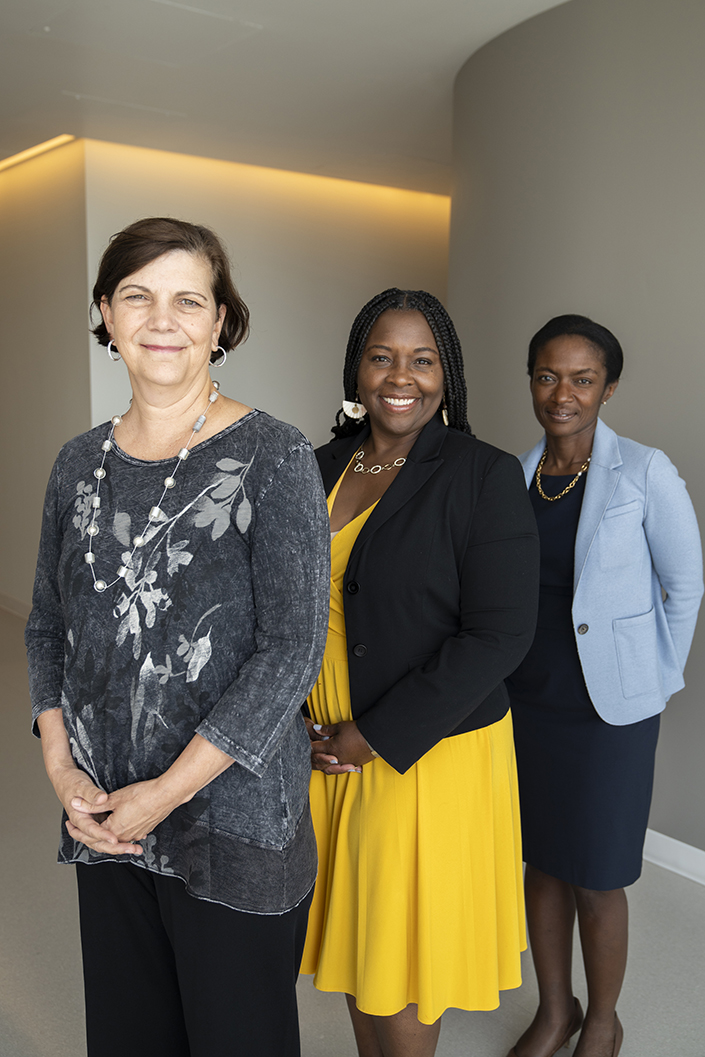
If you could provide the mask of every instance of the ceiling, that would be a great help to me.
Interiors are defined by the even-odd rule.
[[[0,19],[0,159],[62,133],[279,168],[442,193],[450,190],[452,85],[459,68],[474,51],[506,29],[557,4],[555,0],[190,0],[2,0]]]

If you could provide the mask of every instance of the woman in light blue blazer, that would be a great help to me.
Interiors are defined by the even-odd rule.
[[[622,367],[622,350],[614,334],[585,317],[572,315],[553,318],[531,339],[528,364],[535,414],[546,435],[521,458],[541,540],[541,592],[536,638],[524,662],[508,681],[514,720],[522,814],[527,912],[532,951],[539,984],[540,1004],[534,1020],[510,1052],[510,1057],[551,1057],[582,1027],[574,1057],[616,1057],[624,1035],[616,1011],[627,955],[627,903],[624,889],[639,877],[651,796],[659,716],[671,694],[684,687],[683,674],[703,590],[700,538],[692,504],[675,467],[662,452],[616,435],[598,417],[600,409],[615,393]],[[587,1015],[571,991],[571,947],[577,912],[588,986]]]

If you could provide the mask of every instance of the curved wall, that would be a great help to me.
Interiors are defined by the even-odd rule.
[[[530,335],[552,315],[572,311],[592,316],[616,332],[625,347],[626,369],[617,395],[606,408],[605,421],[620,433],[665,450],[686,478],[703,526],[705,522],[705,418],[702,409],[705,392],[705,65],[702,61],[705,7],[700,0],[572,0],[508,31],[472,56],[457,76],[455,100],[455,190],[452,207],[449,306],[465,346],[472,422],[481,437],[517,453],[534,444],[539,432],[531,414],[524,355]],[[705,771],[701,766],[705,735],[705,624],[702,620],[686,674],[687,688],[672,700],[663,722],[651,827],[675,838],[705,850]],[[472,400],[473,378],[483,399]]]

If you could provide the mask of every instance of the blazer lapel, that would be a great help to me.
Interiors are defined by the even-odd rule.
[[[444,462],[439,453],[448,430],[437,415],[427,424],[408,455],[406,464],[380,500],[358,535],[351,553],[351,560],[368,539],[394,514],[410,500]]]
[[[542,454],[546,446],[544,437],[530,450],[522,454],[519,458],[524,472],[527,488],[530,487]]]
[[[593,540],[622,473],[618,468],[622,465],[617,434],[598,419],[593,445],[592,456],[586,482],[585,490],[575,543],[574,562],[574,593],[578,586]]]
[[[326,496],[330,494],[337,481],[344,471],[353,454],[362,446],[369,435],[369,428],[365,428],[353,437],[333,441],[316,451]]]

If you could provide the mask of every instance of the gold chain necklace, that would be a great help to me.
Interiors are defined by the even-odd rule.
[[[361,461],[364,457],[364,450],[360,449],[355,455],[356,463],[354,467],[354,472],[358,473],[375,475],[384,470],[389,470],[403,466],[406,462],[406,458],[400,458],[391,463],[383,464],[385,465],[378,464],[372,467],[365,467]]]
[[[580,478],[588,469],[591,459],[591,453],[583,464],[580,470],[570,483],[558,494],[554,496],[550,496],[545,493],[541,484],[541,471],[548,453],[546,448],[538,464],[535,478],[537,490],[540,496],[545,500],[551,502],[557,501],[567,494],[577,483]]]

